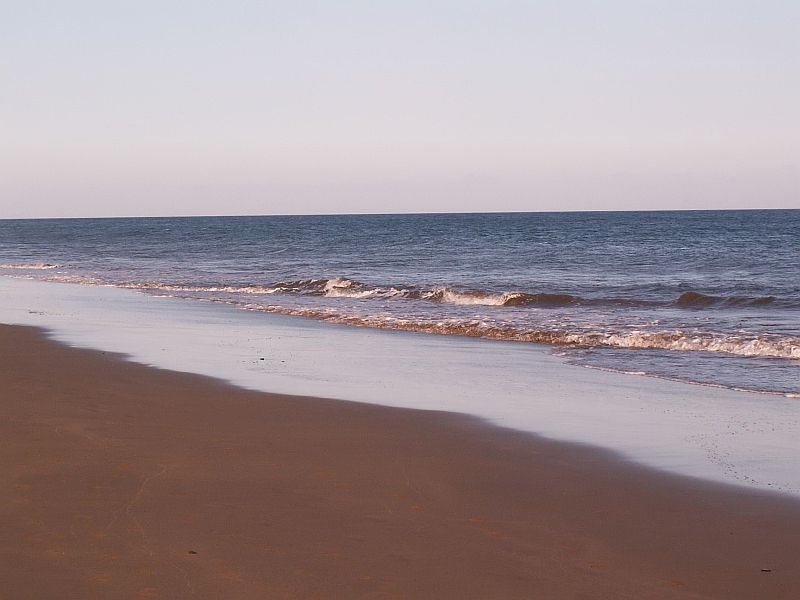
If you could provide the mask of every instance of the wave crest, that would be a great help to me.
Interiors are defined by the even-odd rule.
[[[377,298],[381,299],[400,298],[466,306],[487,306],[510,307],[535,306],[549,307],[564,306],[578,302],[579,298],[566,294],[510,292],[488,292],[473,290],[459,290],[447,287],[439,287],[431,289],[418,288],[414,286],[374,286],[344,277],[327,279],[308,279],[278,282],[268,289],[269,293],[284,293],[342,298],[362,299]]]
[[[159,290],[194,293],[223,293],[256,295],[289,294],[304,296],[319,296],[331,298],[368,299],[398,299],[419,300],[451,305],[514,308],[557,308],[570,306],[656,307],[676,307],[699,310],[709,308],[743,308],[773,305],[779,308],[789,308],[798,307],[796,303],[787,299],[781,300],[773,296],[716,296],[694,291],[683,292],[675,301],[661,301],[619,297],[595,298],[585,298],[565,293],[506,291],[495,292],[447,287],[424,288],[413,285],[398,286],[372,285],[344,277],[331,278],[313,278],[281,281],[271,284],[214,285],[210,284],[170,284],[151,282],[128,282],[115,284],[119,287],[144,290]],[[0,268],[19,269],[50,269],[59,266],[45,263],[32,265],[0,265]],[[85,282],[83,278],[76,277],[74,282]]]
[[[537,306],[550,307],[564,306],[578,302],[579,298],[566,294],[531,293],[515,292],[505,292],[495,293],[475,291],[460,291],[448,288],[438,288],[432,291],[420,293],[419,298],[448,304],[463,305],[497,306],[508,307]]]

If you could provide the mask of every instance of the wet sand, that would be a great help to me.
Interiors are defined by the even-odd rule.
[[[0,325],[0,599],[57,598],[546,598],[748,598],[800,598],[800,503],[798,499],[663,474],[632,465],[607,452],[492,427],[476,419],[457,415],[244,391],[215,380],[138,366],[112,355],[60,346],[35,329]]]

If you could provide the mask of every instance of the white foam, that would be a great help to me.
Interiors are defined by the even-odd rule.
[[[269,295],[281,291],[281,288],[272,287],[256,286],[194,286],[163,284],[147,282],[143,283],[130,282],[117,285],[116,287],[127,289],[140,290],[159,290],[175,292],[194,293],[220,293],[263,295]]]
[[[707,334],[689,334],[678,331],[662,332],[643,332],[635,331],[628,333],[578,333],[565,335],[564,341],[570,344],[593,347],[600,346],[634,349],[661,349],[674,351],[723,353],[747,357],[782,358],[792,360],[800,360],[800,338],[780,338],[773,336],[766,338]]]
[[[48,270],[57,268],[61,265],[46,263],[13,263],[11,264],[0,264],[0,269],[19,270]]]
[[[468,306],[472,305],[483,306],[502,306],[508,300],[510,295],[505,293],[496,294],[475,292],[461,292],[447,288],[438,288],[422,295],[423,299],[435,300],[443,303]]]
[[[337,290],[346,289],[353,287],[354,283],[353,281],[345,278],[335,278],[327,281],[323,287],[323,291],[326,292]]]

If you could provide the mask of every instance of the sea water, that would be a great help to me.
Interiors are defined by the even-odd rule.
[[[542,344],[576,364],[764,392],[800,395],[800,211],[794,210],[759,211],[479,214],[22,220],[0,221],[0,274],[44,280],[131,288],[148,294],[227,303],[246,310],[294,315],[349,325]]]

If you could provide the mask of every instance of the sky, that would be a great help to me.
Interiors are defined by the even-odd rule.
[[[800,208],[800,3],[796,0],[582,0],[537,1],[493,0],[314,1],[196,0],[0,0],[0,218],[94,216],[762,208]]]

